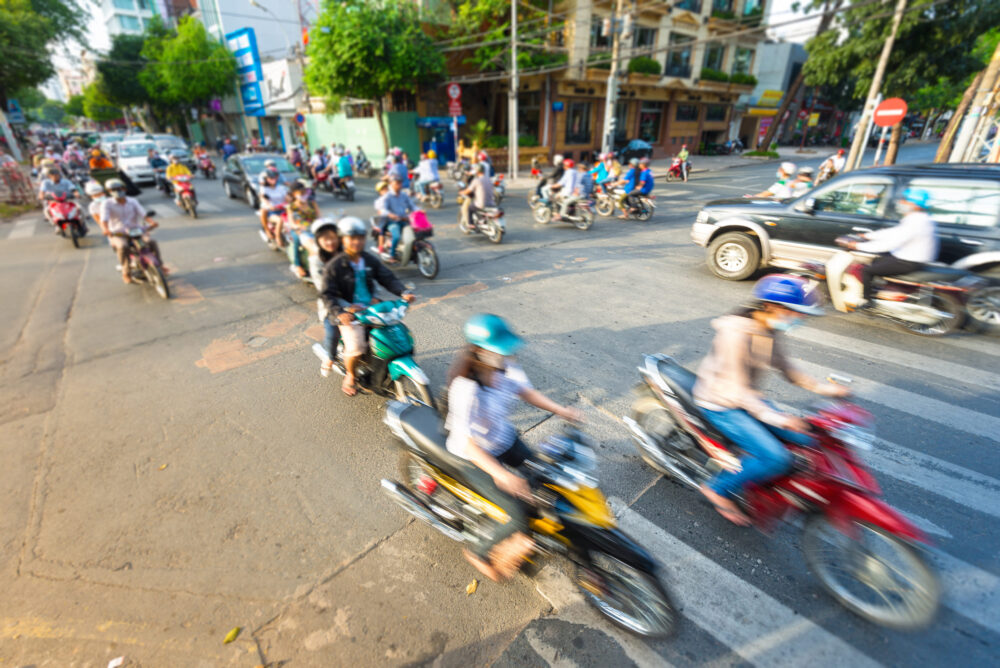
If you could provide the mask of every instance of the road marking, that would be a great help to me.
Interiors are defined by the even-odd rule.
[[[218,213],[222,212],[222,208],[215,204],[208,202],[202,202],[198,204],[198,209],[201,211],[213,213]]]
[[[996,633],[1000,633],[1000,578],[992,574],[940,551],[931,550],[928,555],[938,570],[942,587],[944,605],[958,614]]]
[[[620,499],[612,498],[611,503],[619,517],[621,529],[637,539],[670,572],[665,581],[683,613],[683,618],[694,623],[748,661],[761,666],[849,665],[853,668],[862,668],[881,665],[842,640],[713,561],[629,508]]]
[[[939,340],[943,344],[953,346],[984,354],[1000,357],[1000,345],[995,340],[991,340],[985,337],[979,337],[966,336],[962,337],[950,337]]]
[[[789,333],[792,338],[800,341],[831,348],[912,369],[948,378],[960,383],[969,383],[1000,392],[1000,376],[984,370],[908,352],[887,346],[866,342],[857,338],[845,336],[810,328],[800,328]]]
[[[27,218],[16,223],[7,238],[10,239],[16,239],[29,237],[34,235],[37,221],[39,220],[32,218]]]
[[[994,441],[1000,433],[1000,419],[992,416],[956,405],[860,377],[854,376],[853,391],[859,396],[868,401],[947,426]],[[795,364],[805,372],[819,378],[825,377],[831,370],[826,366],[798,360]]]
[[[904,511],[900,511],[908,520],[926,534],[937,536],[947,539],[955,538],[950,532],[931,521],[914,513]]]
[[[659,191],[663,197],[685,197],[694,194],[694,191],[688,190],[673,190],[669,188],[664,188]]]

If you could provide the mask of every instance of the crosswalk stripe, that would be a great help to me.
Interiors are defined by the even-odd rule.
[[[222,208],[217,205],[210,202],[200,202],[198,206],[199,210],[204,212],[219,213],[222,211]]]
[[[953,337],[944,338],[939,340],[942,344],[961,348],[983,354],[1000,357],[1000,344],[996,340],[981,336],[975,337],[971,336]]]
[[[684,618],[694,623],[748,661],[761,666],[847,665],[856,668],[881,665],[847,643],[713,561],[629,508],[620,499],[612,498],[611,503],[619,517],[621,529],[634,537],[661,562],[669,573],[664,583],[676,597]]]
[[[969,383],[993,390],[1000,390],[1000,375],[980,369],[903,351],[888,346],[867,342],[855,337],[850,337],[810,328],[800,328],[789,333],[793,339],[865,357],[948,378],[959,383]]]
[[[1000,480],[979,473],[923,453],[879,439],[872,451],[865,454],[865,461],[875,470],[979,512],[1000,518]]]
[[[7,237],[9,239],[16,239],[30,237],[35,233],[36,224],[38,220],[34,218],[28,218],[17,222]]]
[[[932,550],[929,555],[940,575],[943,594],[943,604],[960,615],[996,633],[1000,633],[1000,580],[997,576],[971,565],[943,552]]]
[[[1000,433],[1000,419],[992,416],[939,400],[897,388],[864,378],[855,376],[852,391],[865,400],[972,434],[994,441]],[[819,378],[825,377],[832,370],[822,365],[798,360],[795,364],[805,372]]]

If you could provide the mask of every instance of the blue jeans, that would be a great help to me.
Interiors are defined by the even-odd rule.
[[[405,223],[404,221],[394,220],[390,220],[387,226],[389,232],[391,236],[391,241],[389,253],[391,257],[395,257],[398,244],[401,238],[401,232],[402,228]]]
[[[307,269],[304,260],[304,250],[301,246],[302,241],[302,237],[309,236],[308,233],[302,233],[301,236],[299,231],[293,229],[290,234],[290,241],[286,249],[287,255],[292,265],[305,269]]]
[[[762,483],[781,475],[791,467],[793,457],[779,439],[784,439],[802,445],[808,445],[813,440],[807,435],[764,424],[742,409],[719,411],[702,410],[704,415],[720,432],[745,451],[741,463],[741,470],[736,472],[724,471],[716,475],[707,486],[720,495],[729,496],[739,493],[750,483]]]
[[[420,195],[426,195],[428,186],[430,182],[426,182],[421,180],[416,180],[413,184],[413,189],[417,191]]]
[[[336,360],[337,348],[340,337],[340,332],[339,327],[330,321],[330,315],[323,320],[325,333],[323,345],[330,360]]]

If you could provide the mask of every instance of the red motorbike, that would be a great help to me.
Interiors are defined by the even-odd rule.
[[[192,218],[197,218],[197,208],[198,202],[190,176],[186,175],[181,175],[173,178],[173,185],[176,196],[185,212]]]
[[[672,161],[670,168],[669,166],[666,177],[668,182],[676,179],[679,180],[683,180],[684,176],[684,166],[683,161],[676,157]],[[688,171],[690,171],[690,165],[688,165]]]
[[[86,235],[87,229],[82,217],[82,210],[78,203],[70,199],[65,195],[59,196],[50,196],[50,201],[46,204],[49,217],[59,229],[60,235],[64,237],[69,236],[73,243],[74,247],[79,248],[79,238]]]
[[[896,629],[910,630],[926,626],[933,618],[940,602],[940,585],[921,548],[928,542],[922,532],[881,498],[881,489],[862,459],[862,453],[873,446],[872,416],[856,405],[843,400],[821,404],[806,419],[812,431],[812,444],[806,446],[784,441],[795,461],[790,472],[761,486],[752,485],[736,500],[757,528],[767,531],[778,521],[800,513],[806,515],[801,544],[808,565],[825,589],[847,609],[874,623]],[[696,376],[667,355],[646,355],[639,370],[643,382],[638,385],[630,416],[624,419],[644,461],[657,471],[695,490],[721,470],[739,470],[740,464],[733,445],[711,424],[691,397]]]
[[[199,158],[198,168],[199,167],[206,179],[216,179],[216,168],[211,158],[206,153]]]

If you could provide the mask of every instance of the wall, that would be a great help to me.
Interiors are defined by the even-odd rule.
[[[385,161],[385,150],[376,118],[348,118],[342,113],[332,115],[318,114],[307,114],[305,126],[310,147],[314,150],[321,145],[328,147],[334,142],[343,144],[353,150],[360,145],[373,163],[377,165]],[[420,145],[416,124],[417,112],[386,112],[385,123],[390,146],[400,146],[413,160],[419,155]]]

